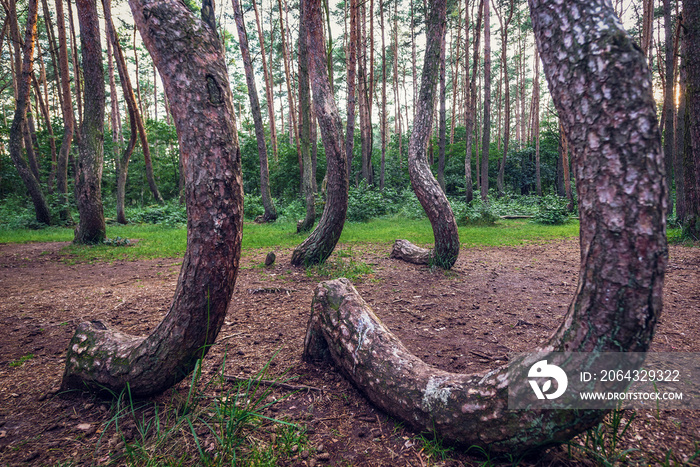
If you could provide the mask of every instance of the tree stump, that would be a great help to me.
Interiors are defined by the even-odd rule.
[[[430,250],[416,246],[407,240],[401,239],[397,239],[394,244],[389,258],[393,258],[420,265],[426,264],[430,264],[432,256],[432,250]]]

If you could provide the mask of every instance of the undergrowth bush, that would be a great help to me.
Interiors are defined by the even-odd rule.
[[[467,226],[493,226],[498,218],[490,204],[484,202],[479,198],[474,199],[464,208],[463,215],[457,218],[458,225]]]
[[[532,218],[533,222],[546,225],[561,225],[567,222],[569,217],[566,205],[566,201],[562,198],[549,195],[542,198],[537,211]]]
[[[126,215],[131,222],[156,224],[171,227],[175,227],[187,224],[187,218],[185,206],[180,204],[176,201],[172,201],[165,204],[149,206],[142,208],[127,208]]]

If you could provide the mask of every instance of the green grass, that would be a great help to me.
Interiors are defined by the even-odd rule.
[[[127,246],[112,246],[108,245],[86,246],[69,245],[62,251],[77,261],[107,261],[183,257],[186,244],[186,229],[148,224],[133,224],[124,226],[108,226],[107,233],[110,238],[120,237],[132,240],[132,244]],[[577,236],[579,228],[577,221],[558,226],[545,226],[518,220],[503,220],[491,227],[459,227],[460,239],[463,248],[486,246],[505,246]],[[400,218],[383,218],[364,223],[346,223],[341,239],[340,244],[353,244],[374,243],[391,245],[395,239],[403,238],[419,245],[429,245],[433,243],[433,233],[428,220],[411,220]],[[243,249],[293,248],[303,240],[306,236],[297,234],[293,223],[277,223],[269,225],[246,223],[243,229]],[[70,242],[73,238],[73,228],[47,228],[40,230],[16,229],[0,229],[0,243],[59,242]]]

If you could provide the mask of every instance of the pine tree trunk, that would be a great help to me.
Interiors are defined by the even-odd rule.
[[[483,15],[483,8],[484,0],[480,0],[478,8],[476,27],[474,28],[475,34],[472,59],[472,72],[469,87],[469,101],[466,106],[465,113],[465,132],[466,142],[465,146],[466,150],[465,159],[465,199],[466,203],[470,203],[473,199],[473,185],[471,163],[473,148],[473,139],[477,108],[477,102],[478,96],[476,83],[479,66],[480,34]],[[479,183],[479,169],[477,156],[476,174],[477,172],[477,186]]]
[[[342,126],[327,72],[327,60],[325,48],[319,45],[324,44],[322,14],[319,3],[311,0],[302,0],[304,4],[302,21],[306,23],[307,30],[306,45],[309,55],[310,78],[315,112],[317,117],[326,154],[328,189],[324,211],[316,228],[305,241],[300,244],[293,252],[291,262],[295,266],[307,266],[324,262],[331,254],[341,235],[346,216],[348,201],[348,183],[346,154],[342,138]]]
[[[647,352],[662,306],[663,277],[667,259],[663,201],[666,195],[660,137],[655,112],[650,75],[644,57],[620,27],[609,2],[602,0],[564,2],[531,0],[533,23],[553,98],[576,153],[577,186],[581,197],[581,233],[582,261],[578,288],[563,324],[540,350],[583,352]],[[520,368],[526,373],[533,362],[517,356],[506,365],[483,374],[452,374],[430,366],[411,354],[375,315],[346,278],[320,283],[315,295],[305,341],[304,359],[328,358],[380,409],[420,431],[429,431],[447,443],[483,449],[486,454],[517,459],[561,443],[598,424],[606,414],[605,410],[532,409],[528,410],[507,410],[509,390],[530,394],[530,387],[524,384],[511,388],[509,370]],[[580,43],[588,44],[601,60],[595,71],[586,66],[592,55],[580,52]],[[592,89],[600,90],[596,98],[581,95]],[[578,96],[574,83],[584,83]],[[577,24],[576,31],[561,25]],[[601,199],[600,192],[608,193],[608,199]],[[606,137],[615,128],[615,138]],[[627,66],[618,67],[621,59]]]
[[[303,175],[302,184],[306,207],[306,215],[303,221],[297,227],[297,232],[306,232],[314,226],[316,216],[315,207],[315,194],[313,180],[315,176],[315,172],[310,149],[311,125],[311,104],[309,74],[309,62],[306,44],[307,28],[305,23],[301,21],[299,27],[298,51],[299,105],[300,142],[303,166]],[[302,2],[299,7],[305,7]],[[303,10],[299,15],[303,17]]]
[[[685,111],[684,162],[683,166],[685,183],[686,201],[686,213],[684,225],[684,230],[694,239],[700,239],[700,4],[696,1],[688,1],[683,4],[684,46],[681,54],[684,64],[686,94],[685,103]]]
[[[78,115],[76,126],[80,127],[83,120],[83,98],[82,81],[80,61],[78,55],[78,49],[71,0],[66,0],[68,7],[68,12],[71,46],[71,52],[73,63],[73,70],[76,104]],[[80,139],[80,131],[76,131],[74,134],[74,138],[79,145]]]
[[[264,129],[255,81],[253,67],[248,45],[247,33],[245,27],[243,14],[238,0],[232,0],[232,4],[234,12],[234,18],[238,32],[239,40],[239,48],[242,56],[246,78],[249,99],[251,106],[251,112],[253,116],[259,159],[260,167],[260,189],[264,213],[261,219],[265,222],[274,222],[277,218],[277,214],[270,191],[268,161]]]
[[[498,17],[501,24],[502,49],[501,60],[501,67],[503,71],[504,105],[503,155],[500,162],[497,183],[497,189],[500,196],[504,194],[505,189],[504,184],[505,166],[509,148],[510,136],[510,118],[511,114],[510,101],[510,88],[507,57],[508,34],[508,30],[515,8],[515,1],[511,0],[509,8],[508,17],[502,22],[500,14]]]
[[[675,62],[675,57],[673,45],[673,32],[671,22],[671,0],[663,0],[664,27],[665,37],[665,72],[666,78],[665,82],[663,112],[662,119],[664,122],[664,147],[667,187],[673,187],[673,177],[674,145],[675,141],[674,134],[675,104],[674,106]],[[669,205],[672,212],[673,206]]]
[[[483,121],[483,127],[482,150],[480,175],[481,185],[480,191],[482,201],[488,201],[488,195],[489,183],[488,172],[490,148],[491,120],[491,55],[490,32],[490,9],[489,0],[484,1],[484,98]]]
[[[76,177],[76,199],[80,216],[79,224],[75,232],[74,242],[80,244],[93,244],[102,243],[106,237],[106,228],[102,202],[101,187],[104,153],[104,127],[105,95],[104,72],[96,0],[75,0],[79,20],[82,57],[82,65],[85,82],[85,89],[83,119],[80,129],[79,156]]]
[[[439,133],[439,149],[438,162],[437,181],[442,191],[446,193],[445,186],[445,170],[446,136],[446,47],[446,27],[445,32],[442,36],[439,63],[439,123],[438,127]]]
[[[138,108],[136,100],[128,71],[125,57],[111,17],[111,0],[102,0],[105,17],[107,40],[112,49],[122,87],[122,93],[126,103],[130,126],[130,138],[122,154],[115,153],[116,177],[116,198],[117,222],[124,224],[128,223],[125,212],[125,194],[130,160],[140,133],[138,121],[139,117]],[[118,114],[117,106],[113,105],[112,111],[116,122]],[[116,96],[116,84],[115,86],[115,98]]]
[[[356,86],[357,51],[358,43],[358,11],[357,0],[350,0],[349,5],[350,19],[349,38],[347,52],[347,75],[346,79],[347,89],[347,109],[345,143],[348,177],[351,177],[354,143],[356,97],[357,93]]]
[[[63,207],[59,212],[61,222],[70,222],[71,218],[71,214],[68,205],[69,201],[67,180],[68,176],[68,164],[70,151],[75,129],[75,119],[73,111],[70,87],[70,75],[68,63],[67,37],[66,32],[63,5],[63,0],[55,0],[57,16],[58,40],[58,56],[61,86],[60,91],[62,107],[62,113],[64,126],[63,137],[57,157],[57,189],[60,196]]]
[[[39,182],[22,156],[21,152],[22,148],[23,130],[25,122],[26,111],[29,99],[30,83],[32,73],[33,55],[37,32],[38,12],[38,5],[37,0],[29,0],[28,5],[27,19],[22,66],[18,71],[17,86],[17,97],[15,113],[10,131],[9,152],[17,170],[28,191],[34,205],[37,222],[49,225],[51,221],[50,212]]]
[[[223,322],[233,292],[240,256],[243,199],[240,158],[231,94],[222,46],[214,30],[194,16],[183,3],[175,0],[131,0],[130,5],[138,28],[163,80],[177,130],[185,176],[188,222],[188,243],[174,298],[169,312],[151,335],[145,338],[127,335],[109,328],[99,321],[82,323],[70,343],[62,387],[119,392],[127,387],[133,396],[146,396],[162,392],[188,375],[198,364],[213,343]]]
[[[270,129],[270,138],[273,154],[273,159],[276,163],[278,160],[278,154],[277,135],[275,123],[275,117],[273,93],[273,87],[274,85],[267,66],[267,61],[264,38],[261,26],[259,14],[257,6],[257,0],[252,1],[255,14],[257,30],[261,51],[262,66],[265,83],[266,97],[268,112],[268,117]]]
[[[536,49],[534,58],[535,62],[535,67],[533,79],[533,134],[535,141],[535,159],[536,181],[536,191],[538,196],[542,196],[541,166],[540,153],[540,95],[539,72],[539,55]]]
[[[380,183],[379,184],[380,190],[384,191],[385,179],[386,157],[387,129],[387,120],[386,113],[387,109],[386,102],[386,61],[385,38],[384,15],[384,2],[380,0],[379,8],[380,8],[381,49],[382,84],[382,95],[380,123],[381,147]]]
[[[675,117],[674,142],[674,167],[676,194],[676,219],[683,225],[687,214],[686,203],[684,160],[685,117],[686,99],[686,84],[685,68],[682,61],[678,65],[679,73],[679,102]],[[683,51],[678,55],[683,56]]]
[[[430,256],[430,264],[445,269],[450,269],[456,261],[459,253],[459,239],[456,222],[450,205],[443,191],[432,174],[426,160],[426,144],[429,139],[439,74],[441,49],[444,41],[446,10],[446,0],[432,1],[427,27],[426,48],[416,118],[410,140],[408,161],[411,184],[414,191],[432,225],[436,245]]]

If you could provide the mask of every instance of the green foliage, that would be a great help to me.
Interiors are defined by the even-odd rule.
[[[539,205],[539,208],[533,217],[533,221],[540,224],[549,225],[560,225],[566,223],[569,218],[569,214],[566,205],[565,199],[550,195],[542,198]]]
[[[457,218],[458,225],[463,226],[493,226],[499,218],[494,212],[490,204],[484,202],[479,198],[475,198],[466,206],[462,216]]]
[[[144,208],[135,208],[125,209],[127,216],[132,222],[139,223],[159,224],[168,227],[175,227],[187,224],[187,219],[185,207],[176,202],[170,202],[163,205],[158,205],[148,206]]]
[[[262,202],[262,195],[247,194],[246,192],[244,199],[244,218],[247,220],[253,220],[257,217],[264,214],[264,208]]]
[[[127,238],[123,238],[119,236],[117,236],[113,238],[108,238],[103,241],[105,245],[117,247],[128,246],[131,244],[130,240]]]
[[[387,204],[381,192],[368,187],[366,181],[363,180],[358,187],[350,187],[348,195],[348,203],[347,220],[351,222],[367,222],[371,219],[384,215],[387,210]]]
[[[597,427],[589,429],[585,434],[568,443],[570,457],[573,449],[580,451],[599,465],[610,466],[618,465],[625,462],[628,455],[632,452],[637,450],[633,448],[622,450],[619,445],[623,437],[629,428],[635,416],[635,412],[628,412],[618,408],[610,413]]]

